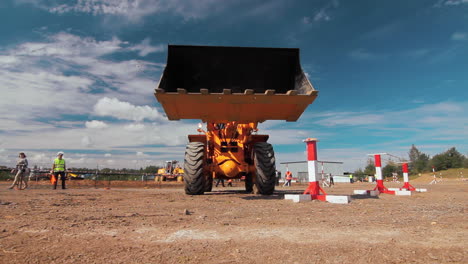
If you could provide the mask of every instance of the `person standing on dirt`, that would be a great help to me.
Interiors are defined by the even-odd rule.
[[[285,180],[286,178],[286,181],[284,185],[283,184],[283,188],[285,186],[289,186],[290,188],[292,179],[292,175],[291,171],[288,170],[285,175],[286,176]]]
[[[224,179],[218,178],[215,186],[216,188],[221,182],[223,188],[224,187],[225,187],[224,183]]]
[[[350,181],[351,185],[354,181],[353,178],[353,174],[351,174],[349,175]]]
[[[56,181],[54,182],[53,189],[56,189],[59,178],[58,176],[60,175],[60,178],[62,182],[62,189],[66,189],[65,184],[65,180],[66,180],[65,176],[66,166],[65,161],[63,158],[64,153],[60,151],[60,152],[57,153],[57,157],[54,161],[51,173],[53,173],[55,177]]]
[[[28,162],[26,158],[26,156],[24,152],[20,152],[19,154],[19,158],[16,164],[16,166],[14,170],[12,170],[12,172],[16,172],[16,174],[13,182],[9,189],[12,189],[16,186],[14,185],[18,185],[21,177],[22,175],[26,186],[25,188],[28,188],[28,177],[26,177],[26,171],[28,168]]]
[[[334,181],[333,176],[330,172],[329,177],[330,186],[333,185],[334,185]]]

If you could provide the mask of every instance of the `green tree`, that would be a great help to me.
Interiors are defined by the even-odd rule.
[[[157,172],[157,170],[161,167],[157,166],[147,166],[144,170],[145,173],[153,173],[153,174]]]
[[[410,160],[409,167],[410,171],[415,174],[420,173],[429,169],[429,164],[430,156],[426,154],[419,151],[414,144],[413,144],[408,154]]]
[[[399,169],[399,167],[395,162],[391,161],[390,161],[386,164],[387,165],[383,167],[382,172],[383,176],[386,177],[391,177],[393,172],[398,173]]]
[[[431,159],[431,163],[433,167],[434,166],[436,170],[444,170],[452,168],[459,168],[463,167],[464,163],[464,160],[467,158],[457,151],[455,147],[453,147],[448,150],[442,153],[436,155]]]
[[[353,175],[355,177],[358,179],[359,179],[363,180],[366,176],[364,172],[363,172],[361,168],[360,168],[354,172]]]
[[[373,160],[369,158],[367,162],[367,164],[364,170],[364,174],[369,175],[375,175],[376,171],[375,166]]]

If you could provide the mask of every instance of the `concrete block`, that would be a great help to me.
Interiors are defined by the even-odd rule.
[[[370,190],[372,191],[368,191],[369,195],[374,197],[379,195],[381,193],[377,190]]]
[[[368,195],[368,191],[366,190],[354,190],[354,192],[353,193],[357,195]]]
[[[346,204],[350,202],[351,200],[349,196],[330,195],[329,195],[326,195],[326,201],[331,203],[342,204]]]
[[[398,191],[401,189],[399,188],[387,188],[388,190],[393,191]]]
[[[423,188],[416,188],[416,191],[419,192],[427,192],[427,189]]]
[[[404,196],[409,196],[411,195],[411,191],[403,190],[398,190],[400,191],[395,191],[395,195]]]
[[[310,201],[311,201],[311,195],[307,194],[285,194],[284,198],[286,199],[284,200],[292,200],[293,202]]]

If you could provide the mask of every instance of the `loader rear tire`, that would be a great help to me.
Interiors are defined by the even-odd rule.
[[[274,192],[275,188],[275,182],[276,178],[275,173],[275,156],[272,145],[268,143],[264,142],[259,142],[254,144],[254,162],[256,170],[256,175],[257,175],[255,183],[258,193],[264,195],[270,195]]]
[[[203,171],[205,155],[204,156],[205,149],[204,144],[199,142],[190,142],[186,147],[185,157],[184,162],[184,175],[185,189],[185,193],[191,195],[201,195],[205,192],[206,177],[204,171]]]

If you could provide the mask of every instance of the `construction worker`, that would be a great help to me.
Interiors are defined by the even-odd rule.
[[[286,186],[291,186],[292,176],[292,175],[291,171],[287,170],[286,175],[285,173],[286,179],[285,177],[286,181],[283,186],[283,187]]]
[[[330,172],[329,177],[330,186],[333,185],[334,185],[334,179],[332,174]]]
[[[19,184],[20,176],[23,176],[23,178],[25,182],[26,187],[24,188],[28,188],[28,177],[26,177],[26,175],[28,168],[28,162],[26,158],[26,156],[24,152],[20,152],[19,154],[19,158],[17,162],[16,167],[12,172],[16,172],[16,174],[13,182],[9,189],[13,189],[15,186]]]
[[[354,181],[353,176],[353,174],[350,174],[349,176],[350,180],[351,185]]]
[[[53,184],[53,189],[56,189],[59,178],[58,176],[60,175],[60,178],[62,182],[62,189],[66,189],[65,184],[66,177],[65,176],[66,166],[65,161],[63,158],[64,153],[61,151],[60,150],[57,154],[57,157],[54,161],[51,173],[53,173],[55,177],[56,181]]]
[[[215,187],[219,187],[217,186],[221,183],[223,188],[224,187],[225,187],[224,183],[224,179],[218,178],[216,183]]]
[[[229,187],[233,187],[232,183],[233,181],[234,180],[230,179],[226,182],[228,182],[227,185]]]

